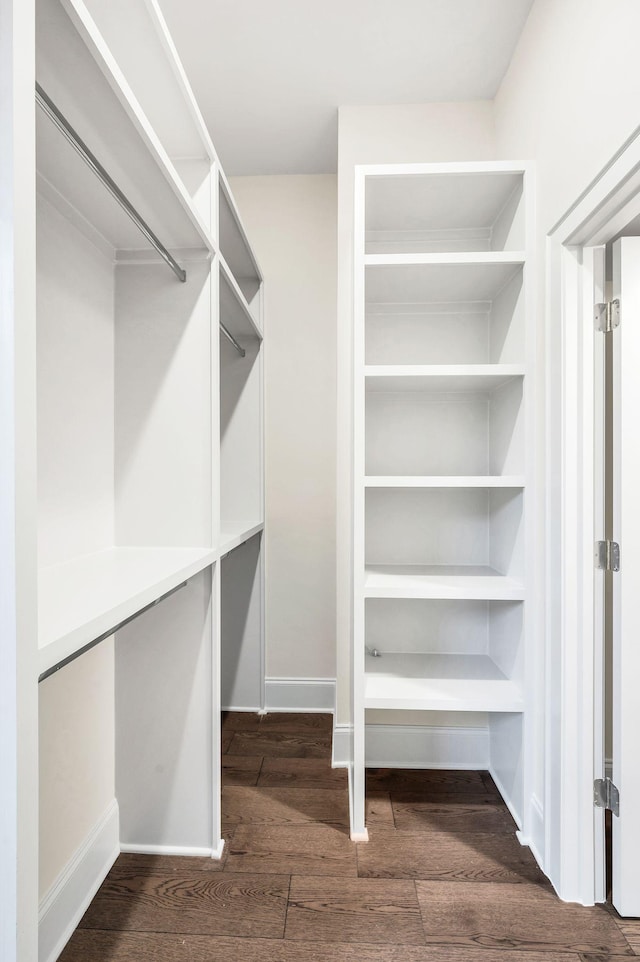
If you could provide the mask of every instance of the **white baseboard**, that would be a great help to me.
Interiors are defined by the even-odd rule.
[[[489,736],[487,728],[475,728],[381,725],[366,725],[366,767],[393,768],[413,768],[486,770],[489,766]],[[349,767],[351,751],[351,726],[344,725],[334,727],[332,767]]]
[[[65,867],[41,902],[39,909],[39,962],[55,962],[68,941],[120,852],[119,840],[119,814],[117,801],[115,799]]]
[[[335,694],[336,684],[335,679],[301,678],[265,678],[265,711],[323,713],[333,713],[335,706]]]
[[[167,856],[181,856],[220,859],[222,852],[221,844],[223,847],[225,842],[220,842],[215,849],[204,847],[189,847],[149,844],[120,843],[120,852],[128,854],[158,855]]]
[[[353,728],[351,725],[339,725],[335,724],[333,732],[332,753],[332,768],[349,768],[351,757],[351,743]]]
[[[487,728],[474,728],[379,725],[366,725],[366,766],[383,768],[387,767],[445,769],[487,769],[489,761],[489,736]]]
[[[542,804],[536,795],[533,795],[531,799],[530,811],[531,825],[531,830],[528,843],[530,849],[542,871],[544,871],[544,861],[543,856],[545,840],[544,811]]]

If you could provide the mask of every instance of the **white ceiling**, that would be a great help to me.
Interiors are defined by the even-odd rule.
[[[320,173],[336,171],[338,105],[416,103],[494,98],[534,0],[312,0],[159,0],[226,172],[233,174]]]

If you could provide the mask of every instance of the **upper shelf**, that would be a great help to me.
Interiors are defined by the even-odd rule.
[[[235,338],[257,338],[262,341],[262,334],[247,302],[244,295],[236,281],[224,259],[220,257],[220,286],[219,290],[220,304],[220,320]]]
[[[251,311],[258,315],[255,299],[259,291],[262,279],[261,274],[236,207],[231,197],[230,191],[225,179],[221,176],[219,188],[219,244],[221,253],[245,299]]]
[[[212,163],[216,158],[215,151],[157,0],[79,0],[61,0],[69,11],[85,9],[95,22],[106,43],[126,76],[134,95],[145,113],[170,157],[176,161],[201,159]]]
[[[491,251],[512,250],[524,246],[523,170],[514,169],[470,172],[461,168],[434,173],[415,167],[411,173],[406,167],[402,171],[366,176],[365,199],[366,253],[450,251]]]
[[[82,1],[66,0],[73,22],[58,0],[37,0],[37,81],[150,227],[173,253],[184,248],[214,251],[213,241],[156,133],[139,104]],[[37,114],[37,162],[40,188],[49,199],[97,242],[116,252],[135,252],[151,250],[148,243],[89,168],[41,110]]]
[[[41,676],[77,653],[97,638],[103,636],[214,562],[217,553],[207,548],[118,548],[104,550],[40,570],[38,585],[38,622],[39,672]]]
[[[515,276],[521,272],[526,257],[521,250],[508,255],[489,253],[442,255],[438,254],[412,255],[370,255],[365,258],[365,287],[367,304],[414,304],[437,303],[492,302]]]

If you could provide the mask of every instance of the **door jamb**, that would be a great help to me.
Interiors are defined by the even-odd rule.
[[[547,305],[546,316],[547,374],[546,408],[547,538],[546,690],[545,757],[545,837],[546,871],[562,899],[588,905],[604,900],[604,873],[597,840],[601,836],[593,802],[593,779],[605,774],[594,769],[598,751],[596,725],[601,719],[595,701],[603,696],[595,661],[597,651],[593,597],[594,568],[595,514],[595,497],[594,403],[595,399],[593,313],[592,308],[593,248],[609,241],[640,211],[640,127],[548,234],[547,241]]]

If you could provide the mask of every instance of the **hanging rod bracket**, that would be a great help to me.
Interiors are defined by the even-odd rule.
[[[186,271],[181,267],[134,207],[105,169],[40,85],[36,83],[36,101],[39,106],[94,173],[140,231],[168,265],[182,283],[186,281]]]

